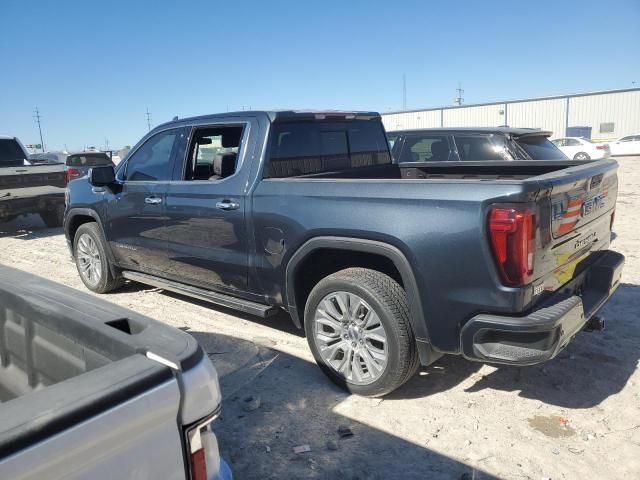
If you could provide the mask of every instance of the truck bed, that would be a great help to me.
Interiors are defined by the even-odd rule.
[[[204,357],[202,351],[191,336],[144,317],[68,288],[4,266],[0,266],[0,430],[0,457],[57,433],[166,382],[173,378],[172,367],[177,370],[188,369]]]
[[[317,174],[300,176],[296,178],[367,179],[422,179],[429,180],[433,179],[456,180],[524,180],[534,177],[581,165],[586,162],[564,161],[529,161],[514,161],[452,162],[416,162],[378,166]]]

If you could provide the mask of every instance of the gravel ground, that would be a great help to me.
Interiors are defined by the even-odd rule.
[[[106,299],[191,332],[206,349],[220,373],[224,396],[223,417],[215,424],[222,450],[238,479],[295,478],[393,479],[398,478],[538,478],[640,478],[640,257],[640,158],[620,158],[620,187],[613,248],[627,255],[623,284],[603,312],[608,321],[605,333],[580,333],[559,357],[541,366],[522,368],[488,366],[446,356],[382,401],[347,395],[331,384],[313,363],[304,339],[284,314],[268,320],[254,318],[143,286],[129,285]],[[0,225],[0,262],[85,290],[70,259],[60,229],[46,229],[37,217]],[[294,454],[292,447],[308,444],[311,452]],[[337,430],[346,426],[353,435],[341,437]]]

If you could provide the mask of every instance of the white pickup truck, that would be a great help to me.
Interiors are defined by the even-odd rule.
[[[221,398],[217,373],[208,357],[190,335],[143,316],[67,287],[0,265],[0,478],[16,480],[35,479],[156,479],[225,480],[231,478],[230,470],[219,455],[217,441],[210,425],[220,413]]]
[[[64,194],[67,181],[65,177],[65,167],[63,163],[58,164],[42,163],[30,160],[28,154],[21,143],[16,137],[0,136],[0,222],[12,220],[20,215],[39,214],[48,227],[56,227],[62,225],[64,210]]]

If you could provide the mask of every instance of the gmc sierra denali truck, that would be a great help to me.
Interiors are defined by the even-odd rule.
[[[216,438],[210,425],[220,412],[221,398],[216,370],[193,338],[188,334],[81,292],[11,268],[0,266],[0,478],[15,480],[38,479],[118,479],[231,480],[229,468],[220,458]]]
[[[47,227],[58,227],[62,225],[64,210],[64,194],[66,185],[64,164],[38,163],[38,160],[30,160],[28,154],[19,140],[14,137],[0,136],[0,222],[12,220],[21,215],[34,214],[39,214]]]
[[[617,163],[606,160],[577,165],[562,160],[464,163],[433,162],[409,166],[412,176],[392,160],[379,114],[371,112],[310,112],[284,111],[231,113],[176,120],[160,126],[146,135],[117,168],[94,167],[88,176],[69,183],[64,230],[82,280],[91,291],[108,293],[129,279],[266,317],[281,308],[289,312],[296,326],[303,328],[316,361],[332,380],[357,394],[377,396],[390,392],[408,380],[420,365],[428,365],[443,354],[458,354],[475,361],[528,365],[551,359],[591,320],[618,286],[624,257],[608,250],[617,192]]]

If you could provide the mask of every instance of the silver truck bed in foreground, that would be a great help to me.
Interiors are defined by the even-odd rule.
[[[220,462],[216,440],[208,425],[200,426],[204,421],[215,418],[219,411],[221,399],[216,371],[208,358],[190,335],[73,289],[6,267],[0,267],[0,418],[0,478],[23,479],[119,478],[190,479],[191,463],[196,445],[185,440],[194,436],[191,426],[197,425],[197,444],[203,446],[208,478],[226,478],[228,468]]]

